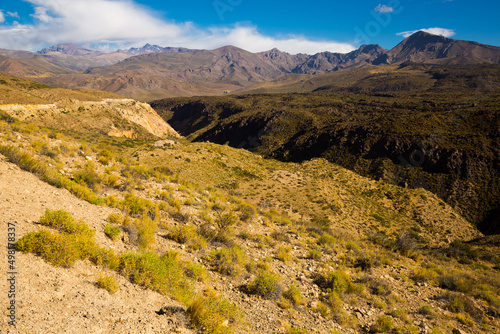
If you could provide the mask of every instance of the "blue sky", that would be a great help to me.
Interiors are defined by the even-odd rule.
[[[376,43],[386,48],[391,48],[413,32],[421,29],[453,38],[478,41],[485,44],[500,45],[500,4],[496,1],[430,0],[362,0],[350,2],[345,1],[241,0],[193,0],[186,2],[167,0],[158,1],[128,0],[4,0],[0,2],[0,48],[34,50],[55,44],[72,42],[105,50],[142,46],[147,42],[164,46],[180,46],[211,49],[230,44],[255,52],[267,50],[273,47],[292,53],[313,53],[321,51],[347,52],[363,44]]]

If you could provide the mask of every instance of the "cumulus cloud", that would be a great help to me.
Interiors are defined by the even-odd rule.
[[[434,27],[435,28],[428,28],[410,31],[401,32],[396,34],[397,35],[402,36],[406,38],[419,31],[423,31],[431,34],[444,36],[445,37],[451,37],[455,35],[456,34],[454,30],[450,29]]]
[[[0,23],[6,22],[5,21],[5,16],[1,10],[0,12]]]
[[[49,45],[72,42],[77,44],[98,45],[111,45],[118,48],[124,48],[142,46],[147,42],[164,46],[179,46],[203,49],[212,49],[226,45],[233,45],[254,52],[268,50],[275,47],[291,53],[314,53],[322,51],[341,52],[348,52],[354,49],[352,44],[325,40],[315,41],[302,36],[272,37],[261,34],[256,27],[239,25],[201,29],[191,22],[176,23],[160,18],[152,11],[129,0],[90,0],[82,1],[60,0],[26,0],[35,6],[32,16],[36,21],[32,24],[20,24],[4,25],[0,27],[0,48],[38,50]]]
[[[394,11],[394,9],[393,8],[386,5],[379,4],[374,10],[377,12],[382,13],[390,13]]]

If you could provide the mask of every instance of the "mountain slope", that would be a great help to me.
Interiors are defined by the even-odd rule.
[[[39,55],[36,55],[30,58],[9,58],[4,56],[0,56],[0,72],[18,77],[35,79],[39,79],[72,73],[74,73],[74,71],[66,67],[54,63]]]
[[[388,72],[381,65],[399,65],[407,62],[452,65],[500,64],[500,48],[473,42],[456,40],[417,31],[389,52],[378,45],[362,45],[359,49],[346,54],[323,52],[313,55],[298,54],[294,55],[274,49],[265,52],[253,53],[230,46],[223,47],[215,50],[192,50],[179,47],[163,47],[147,44],[143,47],[109,53],[104,53],[69,44],[59,45],[40,51],[40,55],[26,59],[0,59],[0,72],[35,80],[49,85],[67,88],[82,88],[103,90],[142,100],[150,100],[165,97],[203,95],[222,95],[230,92],[245,91],[264,92],[268,89],[279,92],[296,91],[311,91],[327,85],[338,86],[340,77],[344,83],[351,73],[358,80],[362,74]],[[29,54],[3,51],[3,54],[27,58]],[[349,71],[346,76],[312,77]]]
[[[363,67],[371,65],[374,60],[378,58],[387,51],[378,45],[363,45],[358,49],[346,54],[326,52],[319,53],[308,58],[304,63],[292,70],[295,73],[308,73],[312,74],[336,71],[343,69],[351,69]]]
[[[469,41],[457,40],[435,35],[420,31],[407,38],[391,50],[374,62],[374,64],[380,64],[384,63],[388,64],[399,63],[407,61],[422,63],[436,63],[461,65],[483,63],[500,64],[500,47],[492,46]]]
[[[106,92],[61,89],[48,86],[10,76],[0,74],[0,111],[21,120],[27,120],[38,125],[57,129],[77,131],[88,133],[98,133],[121,137],[178,137],[177,133],[153,111],[148,104],[139,102]]]

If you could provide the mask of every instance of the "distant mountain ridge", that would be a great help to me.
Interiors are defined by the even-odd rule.
[[[203,95],[215,95],[247,89],[253,86],[289,76],[306,80],[315,75],[354,70],[375,66],[400,64],[407,62],[448,65],[489,64],[500,64],[500,47],[481,44],[476,42],[457,40],[435,35],[420,31],[407,38],[391,50],[387,50],[376,44],[370,45],[363,45],[358,49],[345,54],[328,52],[322,52],[314,55],[300,54],[293,55],[275,48],[264,52],[254,53],[232,46],[227,46],[214,50],[196,50],[180,47],[163,47],[156,45],[147,44],[142,47],[106,53],[89,49],[73,44],[63,44],[43,49],[33,56],[27,51],[0,50],[0,55],[14,59],[10,61],[1,60],[0,70],[4,73],[18,76],[51,85],[67,88],[85,88],[103,90],[142,100],[150,100],[165,97]]]
[[[500,64],[500,47],[492,46],[470,41],[452,39],[420,31],[407,38],[392,49],[374,61],[374,65],[385,64],[391,64],[409,61],[423,63],[436,63],[461,65],[481,63]]]

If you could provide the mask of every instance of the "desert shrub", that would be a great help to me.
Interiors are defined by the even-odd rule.
[[[75,245],[68,239],[59,233],[53,233],[46,230],[41,230],[37,232],[30,232],[20,239],[16,244],[16,248],[20,251],[28,253],[33,253],[41,257],[48,262],[54,265],[64,267],[71,267],[79,257],[79,252],[75,249]]]
[[[330,227],[331,227],[332,223],[328,217],[324,217],[316,216],[311,219],[310,224],[311,227],[316,227],[324,231],[329,231]]]
[[[318,241],[319,244],[327,247],[331,247],[335,244],[337,243],[337,242],[336,238],[328,234],[324,234],[319,236]]]
[[[472,327],[474,326],[474,322],[470,317],[468,314],[467,314],[460,313],[456,314],[456,319],[461,323],[467,326]]]
[[[151,201],[140,197],[138,197],[131,193],[125,194],[125,199],[120,203],[123,209],[125,209],[130,215],[135,216],[139,216],[148,215],[152,220],[156,219],[159,215],[159,210],[158,206]]]
[[[117,213],[111,213],[108,217],[107,219],[110,224],[123,224],[124,220],[123,216]]]
[[[319,286],[324,289],[328,289],[338,294],[349,293],[356,292],[357,288],[351,280],[348,274],[342,271],[337,270],[335,271],[330,271],[319,274],[316,275],[314,282]]]
[[[310,249],[307,254],[307,258],[315,260],[320,260],[322,255],[321,251],[316,249]]]
[[[237,223],[237,219],[233,212],[228,212],[225,213],[221,212],[217,212],[216,215],[215,223],[220,231],[224,231],[226,230]]]
[[[244,253],[239,246],[234,245],[230,248],[223,247],[218,250],[213,251],[211,255],[212,261],[212,265],[216,271],[222,274],[232,276],[236,276],[240,274],[244,265],[246,261],[246,257]]]
[[[410,278],[416,282],[418,282],[437,283],[438,282],[439,274],[439,273],[443,271],[441,270],[435,266],[427,266],[427,267],[416,270],[411,273]]]
[[[4,154],[9,160],[11,162],[17,165],[22,169],[38,176],[42,180],[58,188],[66,188],[73,194],[79,198],[93,204],[100,205],[104,203],[104,200],[98,196],[91,190],[87,187],[82,185],[63,176],[60,173],[43,162],[34,158],[29,154],[25,152],[21,152],[17,147],[11,146],[0,145],[0,153]]]
[[[111,161],[113,157],[113,153],[110,151],[106,149],[104,149],[100,151],[98,155],[98,161],[102,164],[104,165],[108,165]]]
[[[122,254],[119,271],[133,283],[149,288],[164,294],[168,293],[180,300],[185,302],[192,297],[192,281],[185,275],[179,261],[169,256],[165,256],[160,257],[156,254],[151,252],[144,252],[138,253],[131,252]]]
[[[389,295],[391,291],[391,287],[389,283],[386,281],[380,278],[376,278],[372,277],[369,284],[370,292],[371,290],[372,294],[385,296]]]
[[[74,219],[71,214],[66,211],[62,210],[51,210],[47,209],[44,214],[39,219],[40,224],[64,231],[73,230],[74,226],[76,225],[76,221]]]
[[[456,240],[451,243],[447,249],[443,250],[444,253],[455,258],[463,263],[469,264],[476,260],[478,257],[477,253],[469,244]]]
[[[365,254],[361,254],[360,256],[356,257],[356,258],[353,263],[354,268],[359,268],[363,271],[370,271],[374,265],[378,264],[379,262],[375,259],[372,258]]]
[[[458,271],[451,271],[442,274],[438,278],[438,283],[441,288],[446,289],[453,291],[465,292],[466,293],[471,292],[472,288],[475,282],[466,275]]]
[[[87,235],[91,237],[94,235],[95,231],[90,228],[87,224],[82,221],[78,222],[71,216],[71,214],[63,210],[51,210],[47,209],[43,216],[41,216],[39,222],[43,225],[51,227],[67,233],[74,234],[74,233],[83,234]]]
[[[314,309],[313,307],[313,311],[320,313],[324,318],[327,318],[332,315],[331,314],[332,312],[330,307],[324,303],[322,302],[318,302],[318,304]]]
[[[98,287],[106,290],[110,293],[112,294],[116,292],[119,288],[118,284],[113,276],[111,276],[100,274],[97,280],[97,285]]]
[[[188,261],[188,262],[183,263],[183,268],[185,273],[187,277],[191,278],[197,281],[204,281],[207,277],[207,273],[206,268],[202,265],[192,262]]]
[[[240,213],[239,219],[244,222],[246,222],[253,218],[256,214],[256,209],[253,205],[246,203],[240,203],[237,209]]]
[[[187,314],[194,325],[198,327],[203,328],[205,332],[215,334],[229,334],[233,332],[232,327],[227,325],[227,323],[236,321],[241,315],[241,313],[235,305],[223,299],[210,289],[203,294],[203,295],[196,298],[190,303],[187,309]]]
[[[330,308],[331,312],[336,313],[340,312],[342,310],[343,302],[341,298],[338,294],[338,293],[334,291],[330,291],[327,296],[327,303]]]
[[[418,245],[416,241],[413,237],[411,233],[407,232],[402,232],[398,234],[396,241],[396,249],[402,254],[406,256],[411,256],[414,251],[416,250],[417,246]]]
[[[348,250],[352,250],[359,251],[360,250],[360,246],[354,242],[352,241],[347,241],[346,246],[346,247]]]
[[[198,234],[197,229],[193,226],[188,224],[184,224],[179,226],[171,228],[167,236],[170,239],[182,244],[186,244],[191,248],[196,250],[205,248],[207,244],[206,240],[202,236]]]
[[[95,170],[95,166],[92,162],[88,162],[84,168],[74,173],[74,179],[77,183],[88,186],[88,187],[92,189],[96,189],[98,184],[102,181],[100,177]]]
[[[377,319],[375,324],[371,327],[370,331],[372,332],[379,333],[386,333],[390,331],[393,327],[394,326],[392,317],[391,317],[387,315],[382,315]]]
[[[84,222],[76,222],[70,214],[62,210],[52,211],[48,209],[40,219],[41,224],[55,228],[63,232],[61,233],[54,233],[44,230],[30,233],[18,241],[17,246],[19,250],[26,252],[32,252],[43,258],[47,261],[56,265],[66,267],[72,266],[77,259],[85,259],[95,252],[97,248],[94,238],[94,230],[90,229]]]
[[[121,229],[119,227],[108,223],[108,224],[105,225],[104,230],[105,235],[109,238],[114,241],[119,237],[121,233]]]
[[[104,179],[104,184],[110,187],[116,187],[117,185],[119,180],[119,176],[112,174],[108,175],[106,175]]]
[[[113,270],[118,270],[120,263],[120,257],[116,255],[112,249],[100,248],[96,248],[94,252],[89,257],[90,261],[99,266]]]
[[[444,297],[448,302],[447,309],[455,313],[466,313],[476,319],[481,319],[483,314],[481,310],[476,306],[473,300],[469,297],[463,294],[459,293],[447,293]]]
[[[156,222],[147,217],[143,217],[143,218],[135,220],[134,223],[137,228],[137,242],[140,247],[146,248],[150,245],[155,242],[155,235],[157,231],[158,227]]]
[[[291,246],[285,245],[280,245],[277,251],[277,257],[280,261],[285,262],[292,260],[292,255],[290,254],[291,248]]]
[[[433,318],[435,315],[435,313],[431,305],[427,304],[422,306],[421,306],[417,312],[423,315],[424,315],[429,318]]]
[[[293,284],[283,293],[283,297],[287,298],[289,300],[295,305],[301,305],[303,302],[303,297],[301,292],[297,285],[295,283],[291,283]]]
[[[271,271],[260,271],[254,279],[247,284],[246,288],[248,292],[253,294],[257,294],[265,298],[280,299],[282,292],[282,288],[280,284],[280,277],[275,273]]]

